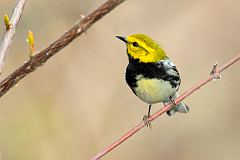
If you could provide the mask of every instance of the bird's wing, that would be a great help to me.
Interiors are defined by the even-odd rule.
[[[163,59],[165,60],[161,60],[157,62],[157,64],[158,68],[159,68],[164,71],[165,74],[163,74],[162,79],[165,80],[169,81],[176,89],[177,91],[181,82],[180,76],[178,71],[176,67],[173,62],[169,59]]]

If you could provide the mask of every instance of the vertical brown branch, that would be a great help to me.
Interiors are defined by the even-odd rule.
[[[17,25],[21,17],[24,7],[26,3],[26,0],[18,0],[17,4],[15,5],[10,21],[11,25],[12,26],[7,29],[6,30],[2,38],[0,45],[0,74],[5,62],[5,58],[11,44],[13,39],[13,37],[15,33]]]

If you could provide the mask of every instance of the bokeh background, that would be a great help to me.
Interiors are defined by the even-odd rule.
[[[89,159],[100,150],[120,137],[128,130],[137,124],[147,112],[147,105],[133,95],[124,80],[125,68],[128,63],[124,44],[114,37],[116,35],[129,35],[137,33],[145,33],[157,40],[175,63],[180,71],[182,82],[179,93],[182,93],[200,80],[207,76],[216,60],[222,64],[236,55],[240,53],[240,0],[193,0],[171,0],[167,1],[159,0],[146,1],[142,0],[128,0],[118,7],[89,29],[86,35],[82,35],[50,60],[45,65],[26,77],[15,87],[0,99],[0,151],[4,160],[80,160]],[[152,123],[153,127],[151,131],[146,127],[102,159],[120,160],[145,159],[186,160],[214,160],[235,160],[240,159],[240,115],[239,94],[240,66],[238,62],[222,74],[222,79],[208,84],[189,97],[184,101],[191,107],[190,114],[177,114],[171,118],[165,114]],[[61,0],[37,0],[28,2],[21,19],[2,74],[0,78],[4,78],[28,59],[28,47],[26,43],[26,36],[29,29],[35,33],[36,50],[41,50],[59,37],[67,30],[83,15],[91,11],[104,2],[104,0],[73,0],[69,1]],[[11,15],[15,0],[0,0],[0,13],[1,17],[5,14]],[[158,104],[153,107],[152,113],[161,108],[163,104]],[[3,21],[0,26],[0,36],[4,31]]]

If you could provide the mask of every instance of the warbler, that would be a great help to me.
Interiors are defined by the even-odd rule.
[[[183,113],[187,113],[189,111],[189,107],[185,103],[181,102],[177,104],[175,103],[175,99],[179,96],[177,92],[179,88],[181,81],[179,73],[176,67],[172,61],[168,57],[158,43],[148,36],[143,34],[135,34],[130,36],[125,37],[121,36],[115,36],[119,39],[126,43],[128,57],[129,63],[126,69],[125,79],[127,83],[135,95],[145,102],[149,105],[147,117],[149,117],[151,110],[151,106],[156,103],[162,102],[165,104],[173,103],[174,107],[170,109],[167,113],[170,116],[177,112]]]

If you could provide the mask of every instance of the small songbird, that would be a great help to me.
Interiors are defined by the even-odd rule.
[[[117,36],[116,37],[126,43],[128,59],[129,59],[129,63],[126,69],[126,73],[125,78],[127,83],[135,95],[145,102],[149,105],[148,113],[148,117],[150,116],[151,106],[156,103],[163,102],[164,104],[173,103],[174,107],[170,109],[167,113],[170,116],[174,114],[175,112],[186,113],[189,111],[189,107],[185,103],[181,102],[176,105],[175,100],[178,96],[177,92],[179,88],[181,81],[179,73],[171,60],[167,56],[159,44],[152,39],[146,35],[142,34],[135,34],[127,37]]]

